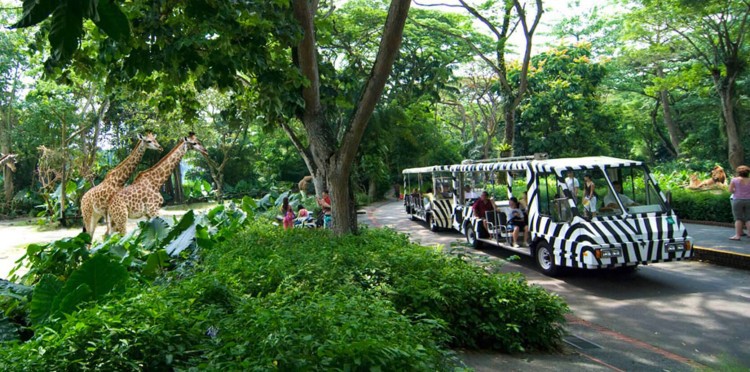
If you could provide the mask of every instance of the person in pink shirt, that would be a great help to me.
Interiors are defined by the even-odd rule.
[[[743,228],[744,223],[750,232],[750,167],[743,165],[736,168],[737,177],[734,177],[730,182],[729,191],[732,195],[732,211],[735,221],[735,235],[729,238],[732,240],[740,240]]]

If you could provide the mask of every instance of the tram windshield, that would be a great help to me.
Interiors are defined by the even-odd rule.
[[[580,214],[585,217],[622,215],[623,213],[634,214],[660,212],[665,212],[666,208],[650,177],[646,172],[644,167],[634,166],[627,167],[609,167],[604,169],[574,170],[563,172],[563,180],[558,182],[557,198],[570,195]],[[569,194],[562,192],[564,184]]]

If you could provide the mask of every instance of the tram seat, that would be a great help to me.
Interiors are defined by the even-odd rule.
[[[499,238],[507,236],[507,217],[504,212],[492,211],[487,211],[485,215],[490,236],[494,238],[499,241]]]

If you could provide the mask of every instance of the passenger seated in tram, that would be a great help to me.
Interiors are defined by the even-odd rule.
[[[508,218],[508,229],[512,231],[513,243],[513,247],[517,248],[519,247],[518,240],[520,231],[523,230],[524,246],[527,246],[528,232],[528,224],[525,213],[520,209],[520,205],[518,199],[512,196],[509,201],[509,206],[507,214]]]
[[[612,181],[612,185],[615,189],[615,191],[624,205],[628,207],[632,205],[639,205],[635,202],[626,195],[622,193],[622,184],[619,183],[621,182],[616,180]],[[604,206],[608,208],[618,208],[614,193],[611,190],[604,198]]]
[[[423,203],[425,210],[430,210],[431,206],[431,201],[432,201],[434,197],[432,188],[428,188],[426,192],[423,195]]]
[[[622,186],[619,180],[611,181],[615,191],[618,195],[624,206],[628,207],[630,206],[639,205],[637,203],[627,196],[623,194]],[[614,210],[619,210],[619,206],[613,192],[610,190],[608,194],[603,199],[604,206],[601,211]]]
[[[487,222],[485,218],[488,211],[496,211],[496,206],[493,200],[489,198],[488,192],[483,191],[478,199],[476,200],[472,206],[473,212],[475,217],[483,220],[483,224],[486,230],[488,230]]]
[[[523,192],[520,200],[519,201],[519,205],[521,209],[524,213],[526,213],[528,209],[528,202],[527,193],[525,192]]]
[[[464,188],[464,194],[465,199],[469,200],[473,200],[479,198],[480,196],[479,194],[472,190],[471,186],[469,185],[465,185]]]

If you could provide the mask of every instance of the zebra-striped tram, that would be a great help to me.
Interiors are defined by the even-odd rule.
[[[402,173],[404,177],[404,203],[406,211],[412,220],[422,220],[428,223],[432,231],[437,231],[441,229],[448,229],[452,227],[452,219],[454,183],[448,166],[431,166],[427,167],[405,169]]]
[[[634,268],[638,265],[659,262],[678,261],[692,257],[692,241],[684,226],[667,203],[654,178],[643,162],[607,157],[544,159],[537,156],[464,163],[450,166],[439,166],[440,172],[450,173],[453,182],[452,227],[467,237],[468,242],[477,249],[486,244],[534,257],[542,272],[548,275],[555,275],[561,267],[593,269],[608,268]],[[507,206],[511,197],[527,201],[525,209],[525,223],[528,227],[527,245],[515,243],[511,237],[514,226],[508,225],[510,210]],[[483,191],[488,191],[496,208],[482,216],[475,215],[472,208],[475,198]]]

